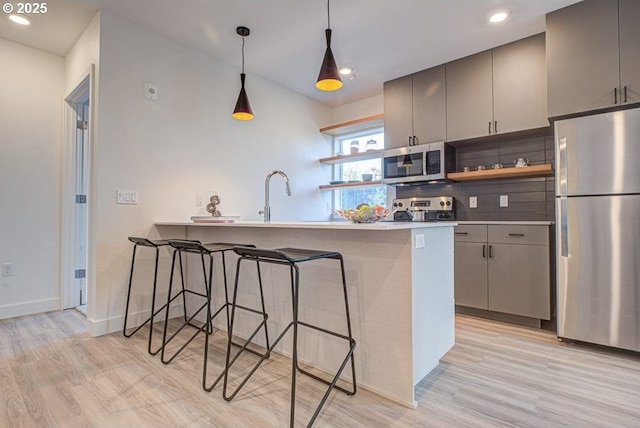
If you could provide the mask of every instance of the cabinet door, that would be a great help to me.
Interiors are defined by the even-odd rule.
[[[549,247],[535,245],[494,244],[489,243],[488,282],[488,309],[493,311],[540,319],[550,319],[550,281],[549,258]]]
[[[635,103],[640,102],[640,26],[638,23],[640,20],[640,1],[636,0],[619,0],[619,25],[620,47],[620,80],[623,103]]]
[[[493,134],[492,66],[492,51],[486,51],[451,62],[446,64],[446,86],[447,104],[446,108],[447,116],[447,140],[452,141]]]
[[[483,309],[488,309],[487,274],[486,244],[470,242],[455,242],[454,275],[454,286],[455,304],[468,307]]]
[[[549,126],[547,115],[545,39],[544,33],[493,49],[494,132],[498,133],[511,132]]]
[[[413,89],[412,76],[410,75],[390,81],[384,83],[384,122],[385,148],[395,148],[404,147],[409,145],[409,137],[413,136],[412,121],[412,108],[413,98],[412,93]]]
[[[548,93],[548,115],[552,117],[601,108],[615,106],[614,90],[619,84],[618,13],[618,5],[617,1],[587,0],[551,13],[546,16],[547,85]]]
[[[413,132],[421,144],[446,140],[446,108],[445,85],[445,66],[443,65],[413,74]]]

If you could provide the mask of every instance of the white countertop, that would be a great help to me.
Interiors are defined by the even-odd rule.
[[[319,221],[275,221],[267,223],[260,221],[240,221],[229,223],[208,223],[188,221],[156,221],[153,225],[160,226],[185,226],[208,227],[244,227],[267,228],[291,228],[314,229],[331,229],[354,230],[387,231],[413,229],[449,227],[456,226],[458,222],[389,222],[361,223],[341,222]]]
[[[555,222],[551,221],[456,221],[460,225],[538,225],[547,226],[555,224]]]

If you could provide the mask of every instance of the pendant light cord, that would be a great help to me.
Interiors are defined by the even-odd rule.
[[[245,42],[245,38],[243,35],[242,40],[242,73],[244,73],[244,50]]]
[[[328,29],[332,28],[331,27],[330,22],[330,0],[327,0],[327,7],[328,25]]]

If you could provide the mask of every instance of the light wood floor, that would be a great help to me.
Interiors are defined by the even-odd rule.
[[[276,356],[264,365],[234,401],[227,403],[221,397],[221,386],[206,394],[200,387],[201,349],[196,345],[167,367],[146,353],[146,332],[127,340],[117,333],[93,339],[85,330],[85,320],[78,312],[69,310],[0,321],[0,427],[288,427],[289,359]],[[352,398],[334,391],[314,426],[323,427],[640,427],[640,356],[578,345],[558,343],[552,333],[457,315],[456,344],[439,365],[417,388],[420,406],[415,410],[408,409],[361,389]],[[304,426],[322,393],[316,382],[303,377],[299,389],[297,426]],[[219,332],[214,338],[221,344],[224,336]],[[222,357],[213,353],[212,362]]]

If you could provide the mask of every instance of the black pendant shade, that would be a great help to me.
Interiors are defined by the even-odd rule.
[[[336,62],[331,49],[331,29],[327,29],[325,30],[327,46],[324,57],[318,77],[316,85],[317,88],[324,91],[331,91],[340,89],[343,85]]]
[[[408,154],[404,156],[401,166],[404,167],[409,167],[413,166],[413,163],[411,158]]]
[[[241,88],[232,117],[238,120],[250,120],[254,117],[248,97],[245,88],[245,82],[246,76],[244,72],[244,38],[250,34],[250,30],[246,27],[237,27],[236,31],[238,35],[242,36],[243,43],[242,44],[242,71],[240,76],[241,80]]]
[[[331,36],[332,32],[330,28],[330,19],[329,0],[327,0],[327,7],[328,27],[325,31],[326,39],[326,50],[316,84],[316,88],[325,91],[333,91],[341,88],[343,85],[335,59],[331,49]]]
[[[239,120],[249,120],[254,117],[248,97],[245,88],[245,73],[241,73],[241,88],[232,117]]]

